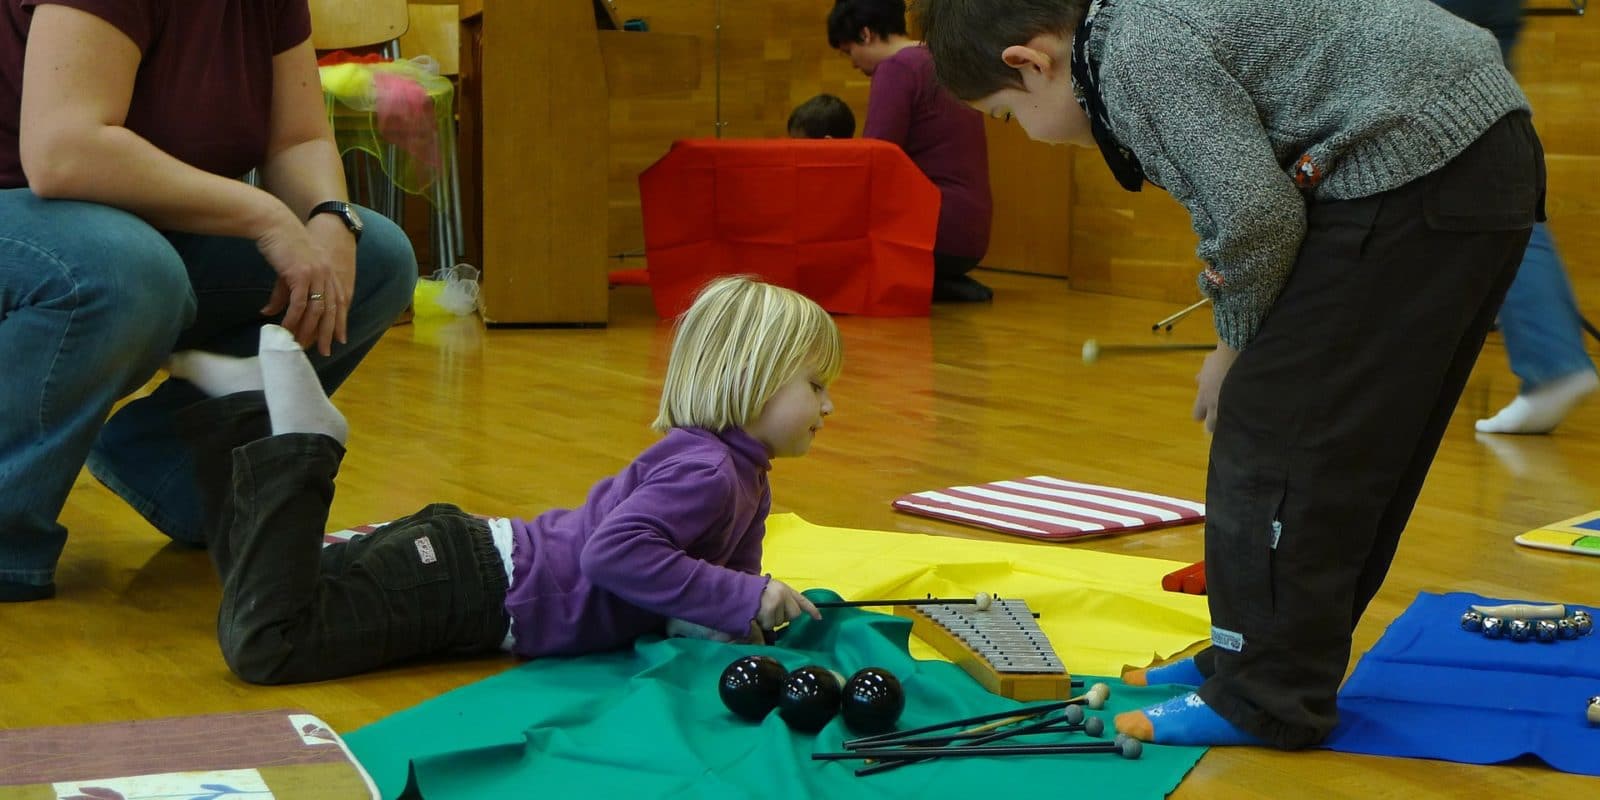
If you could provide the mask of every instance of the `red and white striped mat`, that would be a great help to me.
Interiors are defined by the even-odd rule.
[[[1033,477],[913,493],[894,500],[893,507],[902,512],[931,517],[1036,539],[1053,540],[1154,528],[1203,521],[1204,504],[1156,494],[1076,482],[1044,476]]]

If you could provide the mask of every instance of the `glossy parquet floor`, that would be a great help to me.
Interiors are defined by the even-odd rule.
[[[981,538],[985,534],[892,513],[888,501],[906,491],[1038,473],[1202,498],[1208,438],[1188,416],[1201,352],[1107,355],[1092,367],[1079,359],[1082,341],[1147,342],[1150,323],[1176,309],[1167,304],[1070,292],[1065,281],[981,272],[997,291],[993,306],[937,307],[931,319],[839,319],[846,346],[846,370],[833,391],[837,410],[806,459],[780,461],[773,473],[776,511],[793,511],[816,523]],[[617,469],[648,443],[670,329],[655,319],[645,289],[613,289],[612,326],[603,330],[482,331],[471,319],[397,326],[336,398],[354,428],[330,525],[344,526],[391,518],[433,500],[447,500],[486,514],[527,514],[580,501],[592,481]],[[53,602],[0,606],[0,727],[64,724],[290,706],[311,710],[345,732],[511,665],[509,657],[418,665],[326,684],[273,688],[248,687],[227,673],[213,638],[218,585],[204,552],[173,546],[84,473],[63,515],[71,533]],[[1470,422],[1505,403],[1516,390],[1497,339],[1492,339],[1449,431],[1388,582],[1357,633],[1356,652],[1364,652],[1419,590],[1457,590],[1585,603],[1600,603],[1600,560],[1530,551],[1510,541],[1519,531],[1600,507],[1600,401],[1590,401],[1552,437],[1478,438]],[[1489,767],[1312,752],[1292,754],[1237,749],[1211,751],[1174,797],[1592,797],[1600,784],[1533,764]],[[1194,526],[1069,545],[1190,561],[1201,557],[1200,529]],[[1206,341],[1210,319],[1202,314],[1179,325],[1173,340]]]

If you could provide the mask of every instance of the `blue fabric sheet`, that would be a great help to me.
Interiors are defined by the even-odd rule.
[[[1460,628],[1460,616],[1471,605],[1550,601],[1492,599],[1469,593],[1434,594],[1423,592],[1361,660],[1338,697],[1341,723],[1323,746],[1341,752],[1435,759],[1474,764],[1493,764],[1531,755],[1564,772],[1600,776],[1600,728],[1586,723],[1587,699],[1600,694],[1600,634],[1548,643],[1488,639]],[[1596,609],[1568,604],[1568,613],[1580,607],[1599,617]]]

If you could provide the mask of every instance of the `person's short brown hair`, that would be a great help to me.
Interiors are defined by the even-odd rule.
[[[854,136],[856,123],[853,112],[843,100],[832,94],[820,94],[795,107],[787,122],[787,131],[790,137],[815,139],[828,138],[846,139]]]
[[[1040,34],[1051,34],[1070,39],[1086,12],[1090,0],[914,0],[911,14],[920,23],[923,41],[930,51],[938,80],[959,99],[969,102],[980,100],[1004,89],[1020,89],[1023,85],[1018,71],[1004,63],[1000,55],[1007,47],[1026,44]]]
[[[837,0],[827,19],[829,47],[836,50],[849,43],[862,44],[861,31],[867,29],[880,38],[887,38],[892,35],[907,35],[905,0]]]

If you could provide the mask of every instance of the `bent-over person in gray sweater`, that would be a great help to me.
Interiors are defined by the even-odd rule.
[[[1543,206],[1545,167],[1524,94],[1502,64],[1494,38],[1424,0],[921,0],[917,8],[939,80],[958,97],[993,117],[1017,120],[1032,139],[1097,147],[1121,186],[1136,192],[1148,181],[1183,203],[1199,236],[1200,290],[1213,301],[1218,346],[1202,365],[1193,416],[1213,432],[1208,479],[1205,555],[1213,630],[1211,645],[1196,657],[1124,676],[1131,683],[1188,683],[1197,691],[1116,718],[1118,731],[1155,743],[1305,747],[1320,742],[1337,723],[1336,692],[1349,661],[1353,629],[1381,585],[1446,426]]]

